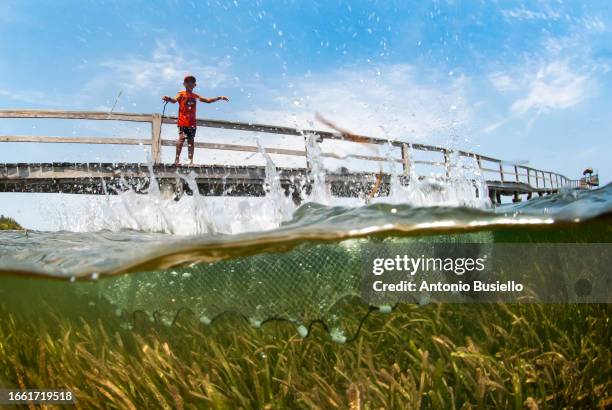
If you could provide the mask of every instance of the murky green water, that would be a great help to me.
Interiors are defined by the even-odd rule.
[[[310,324],[319,320],[348,338],[353,337],[360,318],[346,313],[347,301],[363,299],[361,292],[363,251],[371,244],[402,244],[477,243],[483,246],[504,243],[609,243],[611,229],[609,213],[612,209],[612,185],[596,191],[564,193],[489,210],[438,207],[416,208],[404,205],[379,204],[356,208],[330,207],[309,203],[298,210],[292,220],[275,230],[234,235],[179,236],[131,231],[79,233],[65,232],[0,232],[0,271],[4,272],[0,289],[6,302],[16,310],[36,308],[42,303],[57,305],[61,301],[71,310],[103,311],[116,313],[125,328],[133,327],[136,315],[148,321],[171,325],[182,312],[189,312],[206,325],[228,312],[237,312],[255,326],[277,319],[287,320],[296,326],[300,334],[305,335]]]

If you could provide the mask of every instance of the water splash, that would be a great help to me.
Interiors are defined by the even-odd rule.
[[[280,182],[280,178],[275,165],[272,159],[261,144],[257,139],[258,152],[264,157],[266,163],[265,170],[265,177],[264,186],[265,194],[263,208],[265,213],[270,213],[266,219],[270,220],[274,227],[278,227],[284,221],[290,219],[295,207],[289,196],[285,195]]]
[[[309,165],[312,182],[312,191],[309,197],[309,201],[327,205],[332,202],[332,196],[329,188],[326,182],[326,171],[323,162],[323,158],[321,149],[317,141],[317,136],[310,134],[306,136],[306,148],[307,160]]]
[[[129,188],[111,195],[102,181],[106,195],[99,197],[88,197],[85,206],[76,207],[66,204],[63,209],[55,210],[52,219],[57,221],[59,230],[82,232],[107,230],[114,231],[129,230],[187,235],[216,235],[270,230],[278,227],[292,218],[297,207],[281,185],[280,177],[274,161],[257,140],[259,154],[265,161],[264,197],[211,197],[200,194],[195,173],[177,174],[175,183],[160,185],[153,171],[153,165],[149,164],[149,179],[146,195]],[[390,165],[390,192],[388,196],[380,196],[373,199],[372,203],[402,204],[418,207],[440,206],[485,208],[489,206],[485,181],[474,159],[454,154],[449,155],[448,178],[418,177],[413,165],[406,176],[386,151],[387,161],[379,166]],[[303,203],[313,202],[328,206],[360,207],[365,205],[363,198],[340,198],[332,196],[327,179],[327,171],[323,159],[323,153],[315,135],[305,135],[311,192],[308,196],[301,187],[296,187]],[[176,195],[175,191],[181,191],[183,184],[187,184],[193,195]]]

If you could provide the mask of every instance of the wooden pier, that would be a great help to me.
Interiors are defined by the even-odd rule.
[[[265,166],[200,165],[178,167],[160,162],[162,146],[175,146],[175,141],[161,139],[161,124],[176,124],[176,117],[162,117],[158,114],[149,114],[32,110],[0,110],[0,119],[21,119],[52,118],[56,119],[122,121],[149,123],[151,128],[151,139],[50,136],[0,135],[0,142],[136,145],[150,146],[153,164],[121,163],[0,163],[0,192],[30,192],[96,194],[113,194],[129,188],[139,192],[146,192],[153,174],[162,187],[173,187],[177,191],[189,190],[188,178],[194,178],[200,194],[207,195],[259,196],[265,194]],[[412,167],[421,164],[440,168],[441,179],[450,177],[452,166],[451,156],[455,155],[472,158],[486,182],[492,203],[501,203],[501,195],[511,195],[514,201],[520,201],[523,194],[530,198],[535,194],[539,196],[556,192],[561,188],[580,189],[579,180],[570,179],[557,173],[514,164],[480,154],[464,151],[453,151],[443,147],[363,136],[359,136],[359,143],[392,146],[402,154],[396,159],[365,155],[351,155],[356,159],[379,162],[394,161],[402,165],[401,183],[410,184],[410,178],[423,178],[425,175],[417,175]],[[289,135],[305,139],[304,150],[276,148],[265,148],[266,154],[308,157],[306,137],[313,136],[317,141],[345,139],[340,133],[240,122],[198,119],[198,126],[253,132]],[[333,194],[340,196],[358,196],[370,191],[378,176],[374,173],[341,171],[324,174]],[[301,192],[310,192],[313,175],[307,160],[305,168],[278,168],[281,187],[297,201]],[[196,142],[196,148],[257,153],[260,148],[253,146],[204,142]],[[390,175],[384,173],[378,195],[388,194]],[[415,158],[417,152],[429,152],[438,156],[439,160],[419,160]],[[323,153],[324,158],[344,159],[332,153]]]

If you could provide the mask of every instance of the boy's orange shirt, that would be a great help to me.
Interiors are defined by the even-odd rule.
[[[193,92],[182,91],[177,94],[176,100],[177,100],[179,104],[179,110],[177,126],[182,127],[196,127],[196,112],[197,100],[201,97]]]

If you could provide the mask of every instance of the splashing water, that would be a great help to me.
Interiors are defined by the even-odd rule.
[[[264,158],[266,163],[265,170],[265,178],[264,185],[265,195],[263,203],[263,213],[265,214],[264,219],[271,221],[272,225],[276,227],[280,226],[283,221],[290,219],[295,207],[289,196],[285,195],[281,186],[280,178],[275,165],[271,157],[266,152],[258,139],[257,141],[258,151]]]
[[[195,172],[185,176],[177,174],[176,181],[177,187],[184,182],[194,194],[176,197],[171,190],[159,188],[151,163],[148,191],[144,195],[132,189],[103,197],[88,198],[86,205],[79,209],[58,209],[53,217],[58,223],[60,230],[79,232],[132,230],[146,232],[155,232],[182,235],[233,234],[274,229],[291,219],[297,207],[281,186],[279,175],[274,161],[257,140],[259,154],[265,161],[264,197],[207,197],[200,194],[197,185]],[[423,177],[419,178],[411,166],[409,175],[401,175],[396,166],[391,167],[390,191],[388,196],[379,196],[372,199],[371,203],[403,204],[419,207],[442,206],[456,207],[460,206],[484,209],[490,206],[485,181],[474,159],[452,154],[449,159],[448,178]],[[327,179],[327,170],[323,161],[323,153],[315,135],[306,135],[307,157],[311,187],[310,195],[301,190],[301,202],[313,202],[328,206],[360,207],[365,205],[363,198],[345,198],[333,197]]]
[[[331,203],[332,199],[332,195],[326,182],[325,174],[326,174],[325,168],[322,159],[322,152],[317,140],[317,135],[306,135],[307,148],[306,151],[307,159],[311,172],[311,177],[313,181],[313,187],[310,197],[310,201],[326,205]]]

